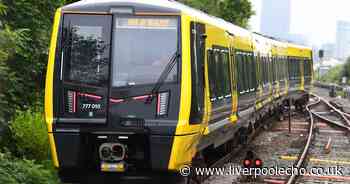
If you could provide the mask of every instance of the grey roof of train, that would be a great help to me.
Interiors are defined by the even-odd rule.
[[[172,10],[175,12],[183,12],[190,15],[197,17],[199,19],[205,20],[216,26],[220,27],[235,35],[246,36],[250,36],[252,33],[244,29],[226,21],[220,18],[215,17],[207,14],[199,10],[190,7],[178,2],[169,0],[84,0],[65,6],[63,9],[69,10],[78,7],[90,6],[91,7],[97,4],[101,4],[111,6],[111,7],[120,5],[124,6],[130,4],[138,4],[142,6],[154,6],[169,9],[167,10]]]
[[[144,7],[152,8],[156,11],[157,9],[161,9],[165,10],[172,12],[182,12],[198,18],[200,20],[204,20],[215,26],[219,27],[229,32],[234,35],[238,36],[247,37],[253,39],[259,39],[263,38],[265,40],[271,40],[286,43],[286,42],[277,39],[273,39],[267,36],[256,33],[251,32],[245,29],[235,25],[220,18],[209,15],[199,10],[190,7],[178,2],[171,0],[83,0],[63,7],[63,10],[73,10],[78,9],[81,7],[88,7],[92,10],[98,5],[102,5],[110,8],[114,6],[124,6],[133,5],[137,4]]]

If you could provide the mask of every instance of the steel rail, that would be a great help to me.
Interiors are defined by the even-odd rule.
[[[324,103],[338,114],[340,115],[343,120],[344,120],[346,124],[344,124],[340,122],[332,120],[324,116],[323,116],[316,112],[312,111],[311,110],[312,114],[313,114],[319,118],[324,120],[328,123],[335,125],[341,128],[345,129],[350,132],[350,123],[347,117],[346,117],[347,115],[350,119],[350,115],[341,111],[326,100],[325,99],[314,94],[310,94],[313,96],[320,99],[320,103],[322,101]]]
[[[329,102],[323,98],[315,94],[310,94],[316,97],[321,99],[321,101],[325,103],[328,107],[330,107],[344,119],[348,127],[349,125],[350,127],[350,122],[348,118],[346,117],[345,113],[337,108]]]
[[[309,132],[306,144],[304,147],[303,152],[299,155],[299,159],[296,164],[296,167],[299,168],[301,167],[305,160],[312,140],[313,134],[314,123],[313,114],[310,108],[310,107],[319,103],[320,103],[321,99],[319,97],[316,102],[309,104],[306,106],[306,110],[308,111],[310,118],[310,125]],[[289,184],[290,184],[294,183],[297,177],[297,175],[294,175],[292,172],[292,174],[288,179],[286,183]]]

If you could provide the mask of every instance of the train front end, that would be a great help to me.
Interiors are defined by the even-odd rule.
[[[86,175],[86,173],[129,173],[145,171],[163,171],[169,169],[175,132],[179,121],[181,94],[181,72],[182,65],[181,30],[181,17],[179,12],[173,9],[147,4],[130,3],[114,1],[82,1],[59,9],[56,14],[51,43],[46,85],[45,108],[52,156],[54,164],[59,170],[60,176],[64,181],[72,182],[77,177]]]

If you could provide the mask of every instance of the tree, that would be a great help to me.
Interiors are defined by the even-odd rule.
[[[43,92],[45,71],[46,67],[49,40],[54,12],[56,8],[64,4],[63,0],[44,0],[40,1],[34,0],[0,0],[0,123],[9,120],[15,111],[16,108],[25,109],[38,101],[42,101],[41,97]]]
[[[344,77],[347,77],[348,81],[350,78],[350,56],[348,59],[347,57],[346,63],[345,63],[343,68],[343,72],[342,72]]]
[[[18,79],[14,76],[14,72],[12,72],[8,64],[8,60],[12,57],[18,52],[20,52],[25,32],[24,29],[13,30],[7,25],[0,21],[0,123],[2,124],[8,117],[10,113],[15,111],[12,109],[8,108],[11,100],[9,100],[12,96],[13,87],[9,87],[16,84]],[[1,0],[0,1],[0,16],[5,16],[7,13],[7,6],[5,6]]]
[[[222,18],[227,21],[242,27],[247,27],[248,25],[249,18],[256,13],[252,10],[252,6],[249,0],[179,0],[179,2],[181,2],[192,7],[200,10],[206,13]]]

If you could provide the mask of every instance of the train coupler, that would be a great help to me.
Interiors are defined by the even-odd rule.
[[[105,162],[101,162],[101,171],[104,172],[125,172],[127,169],[127,164],[123,161],[119,161],[121,162],[111,163]]]

